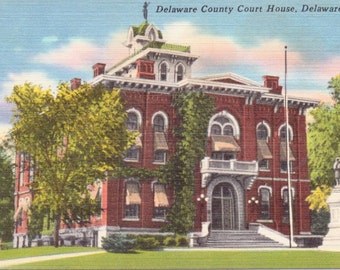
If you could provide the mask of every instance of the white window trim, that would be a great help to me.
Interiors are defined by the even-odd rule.
[[[288,134],[292,135],[290,137],[290,141],[293,141],[294,137],[294,134],[293,129],[290,124],[289,126],[288,124]],[[279,127],[278,134],[281,139],[281,129],[285,127],[286,125],[286,123],[283,124]]]
[[[152,127],[154,127],[154,120],[157,115],[161,115],[163,117],[164,121],[164,132],[166,132],[168,128],[169,123],[168,116],[164,111],[157,111],[157,112],[153,114],[152,119]]]
[[[256,127],[256,133],[257,131],[259,126],[263,124],[267,129],[268,134],[267,139],[267,143],[268,141],[268,140],[271,136],[271,129],[269,124],[265,121],[262,121],[258,123]]]
[[[129,113],[131,112],[136,114],[137,115],[138,125],[140,129],[142,125],[142,116],[139,110],[138,110],[133,107],[133,108],[128,109],[126,112]]]
[[[208,136],[211,136],[211,128],[213,124],[219,124],[221,127],[220,123],[216,122],[215,119],[215,118],[219,117],[223,117],[228,118],[231,122],[231,126],[233,127],[234,131],[233,137],[234,136],[237,140],[240,136],[240,127],[238,122],[234,116],[227,112],[227,111],[224,110],[218,113],[217,113],[210,118],[208,128]],[[228,124],[230,124],[229,122]],[[222,130],[223,132],[223,129]]]

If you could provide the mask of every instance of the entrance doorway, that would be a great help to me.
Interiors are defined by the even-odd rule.
[[[228,183],[221,183],[214,187],[212,194],[212,200],[211,204],[212,214],[212,230],[233,230],[236,228],[235,219],[236,214],[235,213],[235,200],[233,192],[233,187]]]

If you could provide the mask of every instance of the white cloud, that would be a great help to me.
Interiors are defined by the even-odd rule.
[[[39,54],[33,58],[35,62],[63,67],[75,70],[86,70],[94,64],[93,60],[99,56],[101,51],[98,47],[91,43],[85,40],[79,39],[74,39],[67,44],[56,49],[52,50],[48,52]]]
[[[195,68],[199,71],[206,70],[210,67],[220,66],[222,72],[229,72],[228,68],[232,65],[237,65],[252,66],[261,69],[263,74],[272,73],[276,74],[284,69],[284,50],[285,44],[279,40],[265,40],[261,43],[255,46],[245,46],[234,41],[231,37],[214,35],[205,33],[198,27],[186,22],[178,22],[165,27],[164,34],[168,42],[181,43],[184,39],[191,47],[191,52],[200,56],[200,60],[195,64]],[[295,67],[302,64],[302,56],[297,52],[290,52],[290,60],[289,65]]]
[[[202,31],[199,27],[187,22],[176,22],[165,27],[163,32],[165,39],[169,42],[183,44],[184,40],[186,45],[190,45],[192,53],[200,57],[193,67],[195,71],[202,74],[213,71],[224,72],[233,72],[238,66],[238,70],[242,69],[249,70],[249,68],[262,74],[270,74],[284,77],[284,64],[285,60],[284,48],[286,44],[280,39],[273,40],[269,39],[253,45],[238,43],[231,37],[225,36],[219,36]],[[305,58],[303,52],[298,50],[298,48],[291,49],[289,45],[288,50],[288,66],[289,78],[294,80],[295,85],[299,84],[303,87],[307,84],[317,86],[322,92],[327,86],[327,82],[333,77],[340,73],[339,69],[340,65],[340,57],[334,57],[329,59]],[[322,96],[321,100],[328,99]],[[324,94],[329,96],[329,93]]]
[[[2,93],[0,93],[0,97],[2,97],[10,95],[15,85],[22,85],[27,82],[30,82],[34,84],[40,85],[44,88],[48,88],[55,89],[58,84],[56,80],[49,78],[46,73],[39,71],[29,71],[27,72],[13,73],[9,73],[7,76],[6,81],[2,86]]]
[[[62,67],[74,70],[81,71],[89,70],[95,63],[100,62],[108,64],[110,66],[128,55],[128,49],[121,44],[125,39],[126,34],[120,33],[115,33],[110,36],[105,44],[101,45],[82,39],[73,39],[68,43],[58,48],[49,50],[50,51],[36,55],[33,59],[35,62]]]

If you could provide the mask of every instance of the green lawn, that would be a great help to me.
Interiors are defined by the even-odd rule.
[[[285,250],[263,251],[191,251],[140,251],[133,254],[126,254],[104,253],[66,259],[55,260],[47,262],[32,263],[18,266],[11,267],[11,269],[180,269],[243,268],[320,268],[340,268],[340,253],[315,250]]]
[[[98,248],[75,247],[61,247],[57,248],[50,246],[46,246],[42,247],[26,248],[12,249],[4,250],[0,250],[0,261],[3,260],[7,259],[20,258],[37,256],[48,255],[66,253],[82,252],[83,251],[98,250]],[[1,261],[0,264],[1,266]]]

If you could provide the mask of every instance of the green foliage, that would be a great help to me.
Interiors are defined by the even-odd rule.
[[[160,248],[161,246],[160,242],[154,237],[137,237],[135,241],[136,246],[135,247],[136,249],[145,250],[152,250]]]
[[[173,237],[170,236],[168,237],[164,240],[164,245],[169,247],[170,246],[176,246],[176,239]]]
[[[207,131],[209,120],[214,111],[214,103],[212,98],[205,93],[191,91],[193,92],[182,92],[175,95],[173,101],[173,106],[177,109],[177,114],[180,119],[180,127],[175,131],[177,139],[176,149],[175,153],[170,159],[168,163],[159,170],[159,180],[164,183],[171,184],[174,189],[174,204],[168,212],[167,217],[168,222],[164,229],[166,231],[171,231],[177,234],[187,234],[192,228],[195,215],[195,210],[193,198],[194,194],[194,175],[196,167],[200,160],[204,157],[205,153],[207,138]]]
[[[331,79],[328,84],[328,88],[331,89],[331,95],[333,99],[336,103],[340,103],[340,74],[338,74],[338,75],[332,78]]]
[[[330,221],[330,214],[328,210],[323,208],[319,210],[320,211],[313,210],[311,214],[311,231],[313,234],[320,235],[326,235],[328,232],[328,224]]]
[[[308,143],[308,151],[310,176],[313,188],[320,185],[326,185],[332,187],[334,184],[334,172],[332,168],[336,156],[340,155],[340,104],[337,104],[333,107],[322,105],[312,111],[311,114],[315,121],[309,125],[307,137]]]
[[[51,218],[55,223],[55,237],[59,237],[57,233],[62,219],[67,223],[75,222],[81,224],[87,223],[89,216],[99,212],[97,200],[91,199],[87,190],[87,186],[93,183],[96,178],[103,179],[107,170],[114,171],[120,163],[123,154],[129,145],[133,142],[134,136],[126,130],[125,125],[126,114],[119,90],[108,91],[104,86],[100,85],[93,87],[85,83],[77,89],[71,90],[67,83],[59,83],[57,95],[53,96],[51,89],[45,90],[38,86],[27,83],[22,86],[15,86],[11,96],[6,99],[14,105],[13,127],[10,134],[17,150],[29,154],[39,168],[39,174],[37,174],[31,187],[34,191],[33,205],[35,210],[44,213],[49,213]]]
[[[176,246],[181,247],[188,247],[189,243],[188,238],[184,236],[177,236],[176,239]]]
[[[332,106],[321,105],[310,113],[313,116],[314,120],[308,127],[307,139],[308,155],[309,158],[308,163],[311,182],[312,192],[310,196],[306,199],[310,204],[310,209],[318,211],[321,209],[327,210],[328,208],[326,201],[331,189],[335,185],[333,165],[336,157],[340,155],[340,104],[336,104]]]
[[[327,197],[330,195],[332,188],[326,185],[321,185],[317,187],[316,187],[306,199],[306,200],[309,204],[309,208],[312,210],[321,211],[319,210],[329,211],[329,208],[327,203],[326,202]]]
[[[127,253],[132,251],[135,247],[135,240],[131,238],[124,234],[112,234],[107,237],[103,237],[102,240],[102,248],[109,252],[120,253]]]
[[[10,160],[9,156],[8,156],[4,147],[0,144],[0,238],[4,241],[12,241],[13,225],[13,219],[14,211],[13,213],[14,197],[13,195],[14,191],[14,184],[13,165]]]

